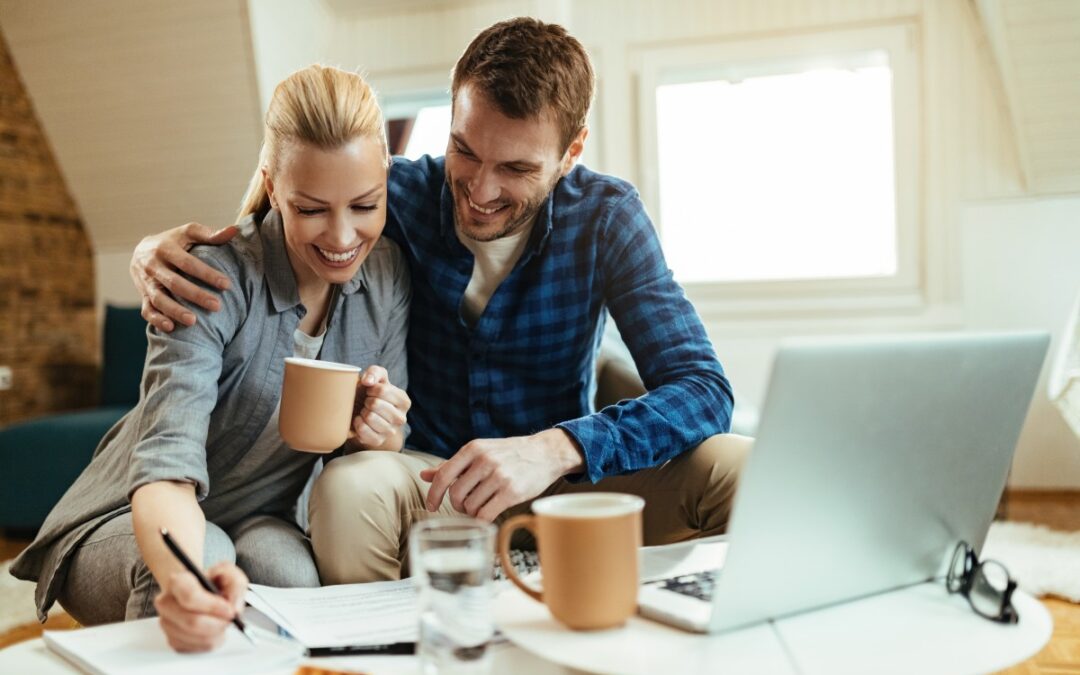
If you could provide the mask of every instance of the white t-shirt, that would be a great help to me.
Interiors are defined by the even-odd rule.
[[[474,325],[484,311],[490,299],[498,287],[509,274],[521,256],[528,241],[532,229],[531,225],[518,232],[492,241],[480,242],[464,236],[458,230],[457,235],[460,242],[473,253],[475,260],[472,276],[465,292],[461,309],[463,318],[469,326]]]

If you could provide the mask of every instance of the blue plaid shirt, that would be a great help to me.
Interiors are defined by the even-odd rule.
[[[472,439],[528,435],[556,426],[577,440],[584,453],[587,478],[592,481],[660,464],[714,435],[729,430],[733,396],[701,321],[667,266],[656,233],[635,189],[627,182],[578,166],[560,180],[541,209],[523,254],[471,329],[461,315],[462,300],[473,271],[473,255],[455,236],[452,195],[445,183],[443,158],[425,157],[416,161],[395,158],[390,174],[386,234],[399,244],[411,265],[413,292],[408,343],[411,446],[447,458]],[[649,394],[595,411],[593,401],[596,354],[603,331],[606,310],[610,312],[637,365]]]

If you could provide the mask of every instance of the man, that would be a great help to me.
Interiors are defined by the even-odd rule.
[[[732,393],[700,320],[664,262],[658,238],[636,191],[627,182],[577,166],[587,135],[586,120],[594,89],[594,74],[584,47],[560,26],[523,18],[498,23],[476,36],[455,67],[452,84],[453,122],[445,158],[395,161],[390,175],[386,234],[399,243],[412,267],[413,295],[408,350],[411,436],[403,453],[356,452],[330,462],[315,486],[310,507],[312,542],[324,584],[400,577],[407,550],[407,528],[433,511],[466,513],[489,521],[523,510],[539,495],[592,490],[628,492],[645,497],[644,538],[651,545],[724,532],[738,473],[750,440],[728,434]],[[213,309],[216,298],[175,273],[176,268],[212,284],[220,276],[185,253],[192,242],[220,243],[232,236],[193,224],[142,240],[132,261],[132,276],[144,297],[143,315],[162,331],[195,320],[169,293]],[[593,413],[594,367],[606,311],[611,312],[649,392]]]

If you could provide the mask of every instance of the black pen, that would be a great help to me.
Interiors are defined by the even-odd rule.
[[[160,532],[166,545],[173,554],[187,570],[193,574],[203,588],[207,591],[216,595],[221,595],[220,592],[212,582],[207,578],[200,571],[171,537],[166,528],[160,528]],[[255,644],[254,640],[248,633],[246,626],[237,615],[232,619],[232,623],[236,626],[249,642]]]
[[[326,647],[310,647],[306,649],[307,657],[322,657],[352,655],[411,655],[416,653],[416,642],[398,642],[378,645],[369,645]]]

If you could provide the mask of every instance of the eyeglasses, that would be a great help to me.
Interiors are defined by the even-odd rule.
[[[1011,602],[1011,597],[1017,586],[1005,567],[999,562],[992,560],[980,561],[968,542],[960,541],[954,551],[946,582],[946,587],[950,593],[960,593],[966,598],[975,612],[984,618],[1003,623],[1018,623],[1019,617]]]

